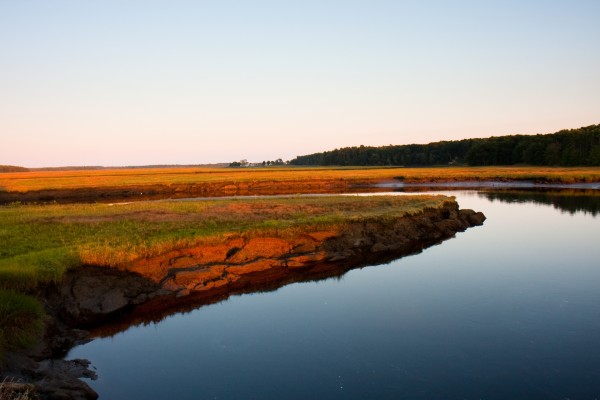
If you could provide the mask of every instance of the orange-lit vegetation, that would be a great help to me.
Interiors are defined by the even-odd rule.
[[[395,177],[406,182],[433,182],[456,181],[470,181],[474,180],[483,181],[530,181],[538,183],[563,183],[567,184],[574,183],[596,182],[600,181],[600,167],[572,167],[568,168],[558,167],[450,167],[446,168],[411,168],[401,169]]]
[[[59,281],[67,269],[91,265],[111,267],[193,246],[218,243],[230,237],[250,237],[267,235],[284,238],[319,229],[343,229],[345,223],[360,221],[381,221],[419,212],[427,208],[437,208],[450,199],[444,196],[326,196],[322,197],[245,198],[204,201],[170,201],[140,202],[123,204],[17,205],[0,206],[0,323],[0,359],[4,349],[29,343],[39,330],[43,315],[41,305],[33,298],[27,295],[46,282]]]
[[[241,235],[272,234],[279,236],[291,235],[318,227],[337,227],[349,221],[395,218],[410,213],[416,213],[427,207],[436,208],[449,199],[443,196],[326,196],[256,199],[239,199],[200,201],[173,201],[141,202],[115,205],[101,204],[49,205],[16,205],[0,207],[0,288],[11,289],[31,288],[40,282],[59,279],[65,269],[84,264],[113,266],[140,258],[154,256],[176,249],[222,239],[231,234]]]
[[[220,182],[240,183],[255,182],[270,182],[275,185],[279,182],[308,181],[342,181],[350,183],[366,183],[398,179],[408,182],[429,182],[475,180],[529,180],[539,182],[561,183],[594,182],[600,181],[600,167],[592,167],[565,168],[559,167],[454,167],[432,168],[362,168],[343,167],[337,168],[325,167],[305,168],[284,167],[280,168],[213,168],[162,168],[97,170],[23,172],[18,174],[10,173],[0,173],[0,191],[19,192],[42,190],[64,190],[82,188],[122,187],[143,185],[198,184]]]

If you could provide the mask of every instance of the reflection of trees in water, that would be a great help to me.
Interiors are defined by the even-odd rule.
[[[578,212],[589,213],[596,217],[600,212],[600,191],[596,190],[577,190],[573,189],[559,190],[554,189],[552,190],[512,190],[497,190],[480,192],[480,195],[492,201],[496,200],[509,203],[514,202],[550,205],[567,213],[574,214]]]

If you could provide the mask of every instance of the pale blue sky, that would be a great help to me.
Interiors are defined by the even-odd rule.
[[[405,144],[497,135],[546,133],[600,123],[600,1],[335,1],[199,1],[64,1],[0,0],[0,163],[27,166],[177,164],[227,162],[244,158],[253,161],[271,160],[353,145]]]

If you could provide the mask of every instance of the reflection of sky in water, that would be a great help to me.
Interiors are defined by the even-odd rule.
[[[600,219],[582,213],[566,214],[548,206],[492,202],[472,192],[452,192],[462,207],[484,212],[488,218],[483,227],[475,227],[440,245],[386,265],[351,271],[338,280],[293,284],[273,292],[241,296],[185,314],[171,316],[159,324],[133,328],[112,338],[98,340],[73,350],[69,356],[89,358],[98,369],[99,380],[91,384],[107,399],[154,398],[203,399],[270,398],[476,398],[495,399],[518,398],[593,398],[600,395],[600,247],[598,243]]]

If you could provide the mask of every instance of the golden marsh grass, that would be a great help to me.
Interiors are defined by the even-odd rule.
[[[24,172],[0,174],[0,191],[23,192],[41,190],[63,190],[85,188],[91,188],[163,185],[176,184],[199,184],[219,182],[229,182],[233,183],[250,182],[329,181],[370,182],[391,180],[400,178],[408,182],[479,180],[527,180],[560,183],[591,182],[600,181],[600,167],[563,168],[559,167],[451,167],[429,168],[360,168],[344,167],[336,168],[324,167],[306,168],[283,167],[275,168],[144,168],[93,170]]]

